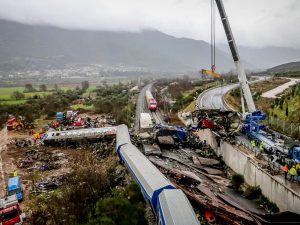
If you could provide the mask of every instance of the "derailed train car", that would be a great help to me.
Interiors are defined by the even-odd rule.
[[[117,131],[117,141],[116,150],[120,160],[120,162],[124,164],[132,175],[139,186],[145,199],[151,206],[159,225],[198,225],[200,224],[196,216],[190,203],[183,192],[180,190],[175,188],[173,184],[145,157],[131,142],[128,129],[125,125],[119,125]]]
[[[106,136],[110,136],[114,137],[115,136],[117,131],[117,127],[104,127],[100,128],[80,129],[76,130],[56,131],[49,131],[45,133],[42,139],[43,144],[48,145],[70,144],[87,142],[88,143],[99,142],[100,139]]]

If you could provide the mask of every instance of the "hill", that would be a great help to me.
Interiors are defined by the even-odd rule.
[[[154,30],[149,30],[138,33],[74,30],[69,30],[53,27],[25,25],[18,23],[0,20],[0,67],[2,70],[19,69],[25,69],[29,67],[37,67],[42,68],[54,66],[58,67],[68,63],[97,63],[107,65],[122,65],[143,67],[151,71],[162,71],[173,72],[196,71],[201,69],[210,67],[210,45],[203,41],[184,38],[176,38]],[[218,49],[216,51],[217,59],[222,59],[218,64],[218,69],[222,71],[226,71],[233,67],[231,56]]]
[[[290,73],[299,72],[300,75],[300,61],[297,62],[292,62],[279,65],[271,68],[267,70],[267,72],[272,73],[287,73],[292,72]]]
[[[239,53],[242,59],[250,64],[251,64],[252,68],[254,68],[260,70],[264,70],[281,64],[290,62],[295,61],[300,61],[300,49],[295,48],[283,47],[278,47],[272,46],[257,48],[259,47],[239,46],[238,47]],[[218,47],[225,52],[229,54],[229,49],[227,45],[219,45]]]

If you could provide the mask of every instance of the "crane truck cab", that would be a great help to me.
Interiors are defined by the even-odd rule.
[[[288,150],[289,157],[292,161],[292,162],[296,164],[299,163],[300,163],[300,147],[299,145],[295,145],[291,147]]]
[[[23,213],[22,212],[19,205],[18,200],[16,195],[12,195],[5,198],[1,199],[0,200],[0,224],[3,225],[19,225],[23,224],[23,221],[25,217],[25,214]]]
[[[16,195],[18,201],[22,201],[23,199],[23,189],[21,179],[19,176],[17,176],[9,178],[7,188],[7,196]]]

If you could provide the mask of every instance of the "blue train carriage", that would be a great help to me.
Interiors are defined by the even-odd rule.
[[[7,188],[7,195],[9,196],[14,195],[16,194],[18,201],[22,201],[23,199],[23,189],[21,180],[20,176],[17,176],[9,178]]]
[[[125,165],[128,170],[132,175],[139,186],[145,199],[150,205],[160,224],[165,225],[169,225],[173,224],[180,225],[200,225],[188,200],[182,192],[182,191],[176,189],[172,183],[131,143],[127,126],[123,125],[119,125],[117,131],[117,153],[121,162]],[[180,220],[177,215],[180,215]],[[174,199],[168,199],[170,198],[176,198]],[[175,196],[176,192],[178,195]]]

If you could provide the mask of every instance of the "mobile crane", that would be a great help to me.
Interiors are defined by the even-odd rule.
[[[241,61],[235,41],[233,35],[225,10],[222,0],[215,0],[221,19],[224,28],[228,43],[233,59],[237,71],[240,87],[243,112],[243,117],[245,124],[243,130],[248,133],[257,132],[263,127],[258,123],[266,118],[266,114],[256,109],[252,96],[249,85],[244,68]],[[245,113],[244,98],[245,98],[248,110],[248,113]]]
[[[235,41],[229,23],[222,0],[215,0],[221,19],[225,32],[230,49],[234,62],[238,75],[241,93],[242,106],[243,110],[243,114],[242,118],[244,123],[241,130],[250,140],[254,140],[258,143],[263,143],[264,148],[271,153],[283,155],[288,158],[294,163],[300,162],[300,147],[294,146],[289,149],[288,153],[281,149],[276,147],[276,143],[274,141],[267,137],[266,132],[261,130],[264,129],[264,125],[259,122],[266,119],[266,114],[261,111],[256,109],[251,93],[243,65],[242,66]],[[248,110],[246,114],[244,105],[243,98],[245,98]],[[212,67],[214,72],[215,65],[213,63]]]

